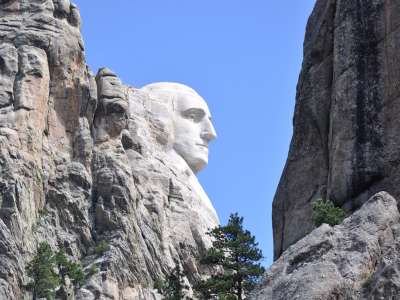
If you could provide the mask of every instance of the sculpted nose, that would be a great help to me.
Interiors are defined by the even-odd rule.
[[[214,127],[209,119],[206,119],[204,125],[201,135],[201,138],[209,142],[213,140],[217,137],[216,131]]]

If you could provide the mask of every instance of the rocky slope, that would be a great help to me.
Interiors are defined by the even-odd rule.
[[[304,61],[297,89],[297,96],[294,120],[294,133],[286,165],[273,204],[273,218],[275,253],[275,260],[291,245],[303,237],[313,229],[311,214],[311,203],[320,198],[327,198],[351,212],[357,209],[370,197],[378,191],[384,190],[400,200],[399,164],[400,160],[400,100],[400,2],[393,0],[318,0],[309,20],[304,45]]]
[[[195,258],[210,242],[204,231],[219,223],[214,210],[199,200],[199,196],[190,184],[198,182],[192,172],[178,167],[169,162],[166,154],[165,131],[149,112],[147,95],[139,90],[125,86],[113,72],[107,69],[100,70],[95,78],[89,71],[84,59],[84,47],[80,32],[80,19],[78,9],[67,0],[2,0],[0,4],[0,269],[0,299],[28,299],[32,295],[24,288],[28,281],[25,269],[27,263],[33,256],[39,241],[47,241],[54,250],[64,247],[69,258],[81,262],[86,270],[95,265],[99,271],[90,277],[82,288],[68,291],[70,299],[154,299],[158,298],[153,289],[154,281],[168,273],[178,263],[189,273],[187,281],[192,282],[209,271],[202,269]],[[94,248],[103,241],[108,244],[107,251],[95,255]]]
[[[263,283],[250,299],[256,300],[285,300],[289,299],[326,300],[359,300],[398,299],[400,292],[399,264],[400,260],[400,216],[395,199],[384,191],[375,195],[363,205],[361,209],[350,216],[341,224],[333,227],[324,224],[302,239],[287,249],[265,274]]]

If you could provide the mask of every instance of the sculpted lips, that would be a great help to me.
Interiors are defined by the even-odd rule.
[[[208,149],[208,145],[204,144],[200,144],[198,143],[195,145],[197,145],[204,148]]]

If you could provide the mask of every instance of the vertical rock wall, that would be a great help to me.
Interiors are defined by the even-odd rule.
[[[87,87],[89,78],[83,56],[83,45],[80,35],[79,26],[80,20],[76,8],[61,1],[19,0],[21,1],[1,1],[0,6],[0,147],[0,219],[1,236],[0,299],[21,299],[24,292],[21,287],[26,283],[25,266],[27,259],[31,257],[39,239],[52,241],[56,236],[54,228],[61,225],[65,218],[57,218],[48,231],[38,225],[41,213],[47,205],[50,211],[54,205],[53,201],[61,201],[61,186],[70,182],[62,182],[59,176],[73,159],[73,134],[79,131],[79,118],[86,118],[78,113],[86,100],[78,95]],[[71,234],[70,240],[81,241],[77,235]],[[88,199],[88,195],[78,195],[79,200]],[[88,226],[89,220],[82,219],[82,223]],[[87,233],[86,240],[91,236]]]
[[[374,193],[381,190],[386,190],[399,200],[400,193],[399,176],[400,150],[400,120],[398,116],[400,111],[400,50],[400,4],[394,0],[318,0],[308,22],[304,45],[304,60],[297,88],[297,94],[294,118],[294,132],[286,165],[273,202],[274,255],[277,259],[285,249],[312,230],[311,206],[314,201],[320,198],[330,199],[350,211],[357,209]]]

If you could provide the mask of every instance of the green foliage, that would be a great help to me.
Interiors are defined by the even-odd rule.
[[[27,286],[32,289],[35,298],[46,298],[47,300],[54,299],[55,293],[55,289],[59,286],[60,282],[59,276],[55,271],[56,263],[56,259],[51,248],[47,242],[41,242],[38,248],[36,256],[33,259],[27,266],[27,275],[34,280]]]
[[[103,240],[96,246],[95,251],[96,255],[100,256],[104,254],[108,249],[109,247],[109,243],[105,240]]]
[[[212,237],[213,241],[212,247],[208,249],[201,259],[202,263],[209,266],[219,266],[222,271],[215,274],[209,278],[198,283],[195,287],[195,289],[203,299],[219,299],[230,300],[235,299],[239,300],[243,299],[244,293],[250,292],[260,280],[265,270],[258,262],[263,258],[262,253],[251,233],[243,228],[243,218],[237,214],[232,214],[226,226],[218,226],[207,233]]]
[[[66,275],[67,276],[68,276],[71,280],[75,286],[80,286],[84,283],[85,277],[82,267],[79,263],[73,262],[68,259],[65,254],[65,252],[63,248],[62,248],[57,252],[56,256],[56,260],[59,270],[61,276],[64,281]]]
[[[158,290],[158,292],[164,296],[163,300],[188,300],[192,299],[185,295],[185,292],[189,287],[185,284],[184,279],[185,275],[179,263],[176,263],[176,266],[166,279],[165,282],[159,279],[155,281],[154,287]]]
[[[75,286],[81,287],[84,282],[86,277],[84,272],[80,263],[72,262],[70,262],[67,268],[67,273],[68,275],[71,279]]]
[[[47,242],[41,242],[38,248],[36,255],[28,265],[26,269],[28,274],[33,280],[28,286],[29,289],[33,290],[34,296],[36,298],[54,299],[56,288],[65,282],[65,277],[68,276],[76,288],[83,284],[86,277],[80,264],[69,260],[65,254],[64,249],[59,250],[55,255]],[[58,272],[54,271],[58,268]]]
[[[218,300],[236,300],[238,299],[236,295],[231,294],[228,294],[224,295],[220,295],[218,298]]]
[[[62,267],[67,265],[68,263],[68,258],[66,257],[64,248],[61,248],[56,254],[55,259],[56,257],[56,262],[60,269],[61,268],[62,270]],[[63,271],[61,270],[60,270],[61,272]]]
[[[47,216],[49,214],[49,210],[48,212],[47,208],[43,207],[45,208],[41,209],[38,211],[39,217],[43,217],[42,218]]]
[[[87,273],[86,278],[88,278],[93,275],[97,273],[98,271],[98,267],[97,269],[96,265],[92,265],[89,269]]]
[[[165,283],[162,279],[158,278],[157,278],[154,283],[154,289],[155,289],[161,294],[162,294],[165,284]]]
[[[336,206],[332,201],[320,199],[316,201],[313,205],[313,216],[314,224],[318,227],[324,223],[328,224],[332,226],[340,224],[344,219],[346,215],[344,210],[341,208]]]

